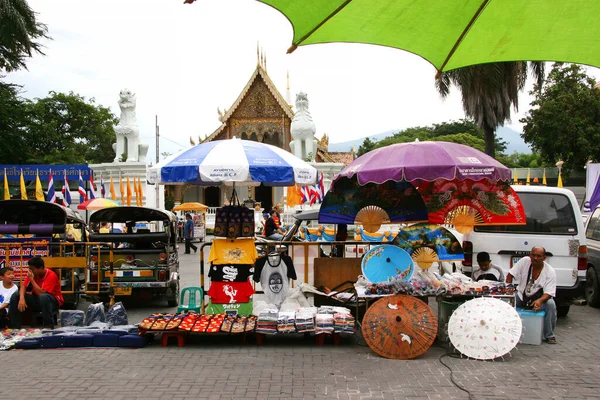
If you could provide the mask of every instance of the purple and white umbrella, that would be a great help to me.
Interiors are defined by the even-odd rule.
[[[492,181],[511,180],[511,170],[483,152],[468,146],[449,142],[439,142],[425,141],[419,142],[399,143],[374,150],[356,159],[342,170],[335,178],[332,185],[342,177],[351,178],[356,175],[359,184],[376,183],[381,184],[389,180],[414,182],[419,180],[432,181],[437,179],[460,180],[468,179],[475,180],[488,179]]]
[[[315,184],[317,180],[317,169],[290,153],[275,146],[257,142],[233,138],[225,140],[220,140],[203,143],[177,153],[168,157],[148,170],[148,179],[150,183],[167,184],[180,184],[187,183],[208,186],[216,186],[222,183],[244,186],[255,186],[262,183],[267,186],[278,186],[309,185]]]

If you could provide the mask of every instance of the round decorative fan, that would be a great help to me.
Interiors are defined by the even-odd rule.
[[[429,269],[433,263],[439,261],[437,254],[434,250],[428,247],[421,247],[414,250],[411,256],[413,260],[417,263],[419,267],[425,270]]]
[[[371,205],[362,208],[356,215],[355,222],[362,224],[365,231],[373,233],[378,231],[382,223],[389,223],[390,221],[389,216],[385,210],[377,206]]]
[[[446,217],[445,224],[453,226],[459,233],[463,234],[467,234],[473,231],[474,226],[477,225],[483,224],[484,220],[480,213],[472,207],[468,206],[460,206],[451,211]]]

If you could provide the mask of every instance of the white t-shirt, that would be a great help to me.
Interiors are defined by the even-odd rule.
[[[287,297],[289,290],[289,279],[297,279],[294,266],[290,257],[286,255],[274,254],[276,255],[269,255],[258,260],[255,265],[254,279],[260,282],[265,295],[269,303],[279,307]]]
[[[531,264],[531,260],[528,256],[522,258],[517,264],[512,267],[508,273],[514,277],[518,282],[517,290],[519,298],[523,301],[523,293],[525,290],[528,296],[533,294],[541,288],[543,288],[543,293],[555,297],[556,293],[556,274],[553,268],[549,264],[545,262],[542,270],[538,278],[530,284],[528,286],[529,272],[529,268]]]
[[[504,274],[501,268],[493,264],[491,264],[489,269],[485,271],[481,270],[479,267],[474,271],[472,276],[473,280],[477,281],[482,275],[484,276],[482,279],[492,280],[493,281],[504,282]],[[486,277],[485,275],[490,275]]]
[[[11,297],[18,289],[17,285],[13,284],[11,288],[5,288],[3,283],[0,282],[0,304],[9,304],[10,302]]]

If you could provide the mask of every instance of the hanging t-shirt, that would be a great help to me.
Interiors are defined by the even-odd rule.
[[[208,293],[212,303],[217,304],[248,303],[254,291],[252,285],[249,280],[244,282],[211,282],[211,284]]]
[[[221,265],[224,264],[254,264],[254,263],[258,256],[253,238],[233,239],[215,238],[212,243],[208,259],[208,262]]]
[[[214,264],[210,267],[208,275],[212,282],[218,282],[243,282],[247,281],[252,274],[254,270],[253,265],[249,264],[234,264],[220,265]]]
[[[8,288],[5,288],[2,282],[0,282],[0,304],[9,304],[10,302],[11,297],[14,293],[18,291],[18,286],[13,283],[12,287]]]
[[[269,303],[273,304],[279,307],[287,297],[289,290],[289,279],[297,279],[296,272],[291,257],[285,255],[275,254],[271,254],[257,260],[255,267],[254,280],[261,283],[262,288]]]

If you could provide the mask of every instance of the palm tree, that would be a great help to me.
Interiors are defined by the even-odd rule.
[[[42,54],[41,45],[34,39],[48,38],[46,25],[36,21],[36,14],[29,6],[26,0],[0,0],[0,71],[4,70],[8,72],[22,68],[26,68],[25,59],[32,56],[34,52]]]
[[[544,62],[500,62],[494,63],[469,66],[446,72],[441,72],[436,81],[436,87],[443,99],[449,94],[452,84],[461,89],[463,106],[466,115],[474,119],[478,126],[484,131],[485,143],[485,152],[494,158],[495,136],[496,129],[510,119],[511,111],[511,106],[518,110],[518,93],[524,89],[529,69],[541,88],[544,77]]]

